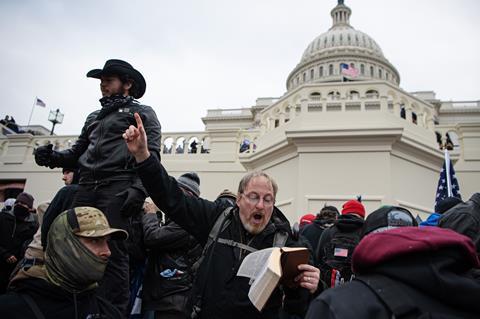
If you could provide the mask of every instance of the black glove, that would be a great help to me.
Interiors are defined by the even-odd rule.
[[[124,197],[125,199],[124,204],[120,210],[121,216],[129,217],[134,215],[140,212],[142,208],[144,203],[145,197],[144,193],[138,189],[133,187],[129,187],[128,189],[117,194],[117,196]]]
[[[51,158],[53,153],[53,144],[47,144],[49,145],[44,145],[37,148],[36,149],[34,154],[36,163],[40,166],[50,166],[51,162]]]

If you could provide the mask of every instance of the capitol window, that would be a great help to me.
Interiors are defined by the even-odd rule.
[[[329,75],[333,75],[333,66],[331,63],[329,66]]]
[[[358,91],[353,90],[349,92],[349,98],[352,99],[358,99],[360,96]]]
[[[370,66],[370,76],[373,77],[374,75],[374,70],[373,66]]]
[[[379,74],[379,78],[382,78],[383,73],[382,75],[382,69],[379,69],[378,74]]]
[[[360,68],[361,75],[365,75],[365,67],[363,63],[362,65],[361,63]]]
[[[319,69],[319,75],[321,78],[324,74],[323,70],[323,66],[320,66]]]
[[[332,100],[339,99],[340,99],[340,93],[337,91],[333,91],[329,92],[327,96],[328,96],[328,98]]]
[[[368,90],[366,93],[366,97],[369,98],[378,98],[379,96],[379,95],[378,91],[374,90]]]
[[[306,82],[306,71],[305,73],[304,71],[303,75],[302,79],[303,77],[303,82]]]
[[[314,79],[314,69],[311,69],[310,72],[310,79]]]

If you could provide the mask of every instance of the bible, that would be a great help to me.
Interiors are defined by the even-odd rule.
[[[298,265],[303,264],[307,264],[309,260],[309,253],[307,248],[303,247],[283,247],[281,248],[275,247],[261,250],[251,253],[246,256],[238,270],[237,275],[250,278],[251,285],[249,291],[248,296],[253,305],[260,311],[261,311],[267,302],[270,296],[279,283],[291,287],[298,285],[294,282],[294,278],[299,274]]]

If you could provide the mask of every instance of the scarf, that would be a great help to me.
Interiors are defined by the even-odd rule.
[[[48,235],[48,242],[45,254],[45,267],[48,281],[72,293],[76,293],[96,287],[97,284],[103,277],[107,262],[94,254],[85,246],[80,241],[73,233],[71,228],[67,220],[66,212],[58,216],[51,226]]]
[[[107,96],[104,97],[99,100],[102,106],[102,108],[97,116],[96,120],[100,120],[104,118],[109,114],[115,111],[121,107],[122,106],[129,103],[134,100],[134,98],[130,96],[126,96],[126,97],[120,94],[115,94],[117,95]]]

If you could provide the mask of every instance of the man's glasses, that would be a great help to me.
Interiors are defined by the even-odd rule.
[[[257,205],[260,201],[261,197],[257,194],[256,193],[252,193],[246,194],[242,193],[241,195],[243,195],[247,200],[247,201],[253,205]],[[273,206],[275,202],[275,200],[272,196],[268,195],[262,198],[264,206],[269,207]]]

